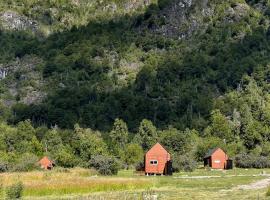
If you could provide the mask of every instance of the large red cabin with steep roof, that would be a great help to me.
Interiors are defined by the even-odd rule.
[[[161,144],[157,143],[146,153],[145,158],[145,174],[148,175],[171,175],[172,173],[172,166],[171,157],[170,155]]]

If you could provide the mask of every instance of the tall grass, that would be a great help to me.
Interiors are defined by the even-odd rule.
[[[270,197],[270,187],[269,187],[266,193],[266,196],[269,197]]]
[[[80,194],[84,194],[96,192],[104,192],[117,191],[130,190],[147,189],[153,186],[152,181],[141,177],[136,178],[126,177],[99,177],[96,171],[86,169],[76,168],[74,169],[56,169],[52,171],[40,171],[21,173],[5,173],[0,175],[3,181],[4,186],[7,187],[17,182],[17,181],[21,181],[25,187],[24,188],[23,196],[41,196],[54,195],[59,196],[63,195]]]

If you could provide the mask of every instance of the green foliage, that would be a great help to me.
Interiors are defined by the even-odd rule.
[[[77,159],[73,153],[71,148],[67,146],[62,146],[54,152],[52,152],[53,156],[55,159],[55,163],[60,166],[70,168],[76,166],[77,163],[76,162]]]
[[[196,130],[191,130],[187,129],[184,131],[183,132],[178,130],[174,128],[170,128],[168,129],[163,131],[159,133],[160,137],[160,141],[162,145],[163,144],[166,149],[172,152],[174,152],[182,154],[190,152],[195,148],[196,148],[196,144],[198,139],[198,132],[194,131]]]
[[[129,134],[128,129],[126,124],[123,120],[119,119],[116,119],[114,123],[113,127],[110,133],[110,137],[113,145],[115,145],[115,148],[119,148],[123,149],[127,143],[128,141],[128,136]]]
[[[129,166],[134,166],[138,165],[141,161],[143,161],[144,154],[143,150],[141,146],[137,144],[134,144],[130,143],[132,144],[128,144],[124,152],[123,158],[124,156],[124,162]]]
[[[10,200],[17,199],[21,199],[23,191],[23,186],[22,182],[17,182],[19,183],[16,183],[6,188],[6,198]]]
[[[88,129],[86,129],[84,133],[81,137],[80,139],[79,150],[80,157],[86,162],[88,162],[93,156],[102,155],[106,155],[107,153],[107,146],[100,134],[99,132],[93,132],[92,130]]]
[[[140,124],[138,132],[134,139],[137,143],[141,144],[141,145],[144,150],[148,150],[156,143],[158,138],[157,133],[156,127],[153,125],[151,121],[144,119]]]
[[[37,161],[38,163],[38,157],[36,155],[29,153],[24,153],[26,154],[20,155],[20,156],[16,162],[17,163],[13,166],[12,170],[15,171],[21,171],[19,172],[26,171],[31,171],[38,168]]]
[[[90,161],[89,162],[89,166],[95,168],[100,174],[105,175],[115,175],[117,174],[119,169],[120,169],[120,165],[118,161],[113,157],[100,155],[95,155],[97,156],[92,156]]]
[[[177,154],[173,155],[173,170],[176,172],[183,171],[187,172],[191,172],[195,170],[196,169],[198,164],[197,163],[194,158],[190,155],[186,154]]]
[[[205,133],[207,135],[209,135],[221,138],[226,140],[231,141],[233,140],[232,128],[229,122],[223,114],[218,110],[214,110],[211,114],[211,125],[206,128]]]
[[[245,168],[269,168],[270,166],[269,158],[264,156],[260,156],[252,154],[248,154],[242,153],[244,154],[240,154],[235,157],[235,163],[236,167]]]

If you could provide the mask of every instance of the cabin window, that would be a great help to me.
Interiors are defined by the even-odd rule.
[[[153,165],[157,165],[158,163],[158,161],[156,160],[150,160],[150,164]]]

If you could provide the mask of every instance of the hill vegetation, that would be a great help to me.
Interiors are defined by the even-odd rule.
[[[214,0],[127,1],[87,1],[81,0],[49,1],[25,1],[18,0],[0,2],[0,46],[0,79],[1,149],[3,156],[3,170],[15,170],[21,167],[20,161],[21,155],[31,157],[49,154],[62,166],[69,167],[80,165],[85,167],[100,166],[100,163],[111,163],[107,165],[125,167],[138,164],[144,151],[158,140],[175,155],[175,169],[190,169],[184,165],[195,166],[194,162],[201,160],[205,152],[210,148],[218,146],[223,147],[231,157],[235,157],[238,165],[245,167],[263,167],[270,166],[268,159],[270,155],[270,99],[269,94],[270,52],[270,30],[269,26],[270,14],[270,0],[231,0],[222,2]],[[107,174],[114,173],[115,169],[105,170]],[[181,162],[192,159],[193,163]],[[130,152],[122,152],[125,148]]]

